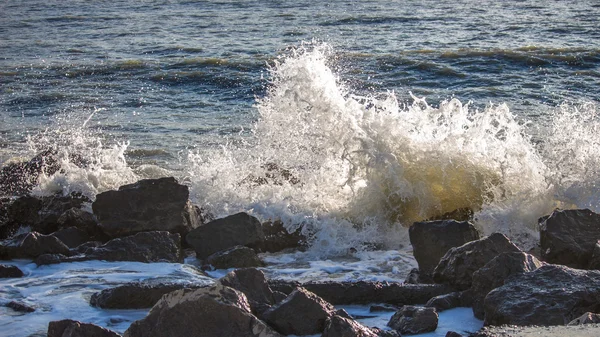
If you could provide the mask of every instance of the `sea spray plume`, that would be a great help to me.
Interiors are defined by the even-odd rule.
[[[31,152],[35,153],[47,149],[53,149],[61,168],[53,174],[42,174],[39,178],[38,184],[32,192],[39,195],[45,195],[59,193],[66,195],[76,191],[92,199],[99,193],[111,189],[115,189],[125,184],[134,182],[139,178],[128,165],[124,154],[129,143],[123,142],[106,147],[100,134],[93,131],[87,125],[95,114],[104,110],[102,109],[95,109],[88,115],[77,113],[62,114],[54,118],[52,127],[48,128],[43,132],[28,137],[28,144]]]
[[[249,209],[262,218],[281,218],[291,230],[301,225],[312,234],[312,251],[321,255],[345,253],[350,248],[361,248],[365,243],[374,242],[396,247],[405,243],[406,227],[414,221],[435,217],[459,208],[469,208],[476,212],[483,232],[500,231],[509,234],[519,232],[535,219],[502,217],[527,203],[546,197],[548,186],[545,180],[545,167],[521,125],[515,120],[506,105],[490,106],[482,111],[475,110],[455,99],[442,102],[438,108],[429,106],[424,98],[413,97],[413,103],[407,106],[399,103],[393,92],[377,93],[367,96],[353,95],[339,80],[328,65],[334,53],[329,45],[316,43],[299,45],[277,60],[270,69],[271,80],[266,96],[256,101],[260,116],[253,128],[254,137],[245,144],[225,147],[220,154],[195,154],[191,156],[193,183],[201,203],[217,207],[216,214]],[[266,163],[273,163],[290,171],[302,183],[296,184],[248,183],[244,177],[262,175]]]

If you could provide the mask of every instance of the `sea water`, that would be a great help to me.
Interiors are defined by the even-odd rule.
[[[77,192],[90,196],[144,178],[174,176],[189,187],[192,201],[219,217],[245,210],[261,220],[281,220],[289,230],[301,229],[311,239],[307,252],[265,255],[268,276],[304,280],[317,279],[401,281],[414,265],[407,236],[407,225],[466,207],[474,212],[474,223],[483,234],[503,232],[526,251],[537,244],[537,219],[557,208],[588,208],[600,212],[600,120],[598,111],[600,76],[600,5],[595,1],[564,2],[506,1],[483,4],[479,1],[325,1],[123,1],[99,2],[26,0],[0,3],[0,165],[27,159],[48,147],[57,149],[62,169],[53,175],[42,175],[33,193],[40,195]],[[42,280],[49,273],[29,265],[29,278]],[[84,317],[102,325],[102,311]],[[84,169],[71,160],[75,154],[89,163]],[[25,296],[29,285],[14,290],[10,296]],[[67,274],[71,264],[54,266]],[[21,323],[2,320],[18,331]],[[51,312],[64,312],[57,300]],[[133,263],[115,264],[129,270]],[[152,277],[143,267],[142,277]]]

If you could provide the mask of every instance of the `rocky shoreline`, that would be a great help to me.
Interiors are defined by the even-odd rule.
[[[93,295],[89,304],[104,309],[152,308],[146,317],[133,323],[123,336],[252,336],[319,335],[326,337],[369,336],[396,336],[422,333],[437,329],[439,312],[456,307],[472,307],[474,316],[484,320],[485,328],[471,335],[476,336],[530,336],[535,329],[571,336],[598,335],[600,320],[600,215],[587,210],[557,210],[540,220],[540,255],[523,252],[500,232],[483,238],[469,221],[439,220],[416,223],[408,229],[415,259],[420,266],[408,275],[405,283],[377,282],[293,282],[267,279],[260,269],[264,264],[256,253],[303,249],[307,241],[300,230],[290,234],[278,221],[262,223],[248,213],[240,213],[217,219],[190,202],[188,189],[173,178],[145,179],[98,195],[93,202],[81,195],[36,197],[28,195],[29,179],[21,179],[15,188],[1,188],[22,195],[0,200],[0,261],[0,277],[27,277],[10,263],[10,259],[27,258],[39,265],[91,260],[183,263],[185,256],[190,252],[203,262],[203,269],[236,269],[210,285],[136,282],[106,289]],[[365,327],[345,311],[334,309],[334,304],[385,304],[384,310],[395,311],[386,327]],[[120,336],[115,332],[84,322],[63,320],[49,323],[47,336]],[[1,173],[0,185],[6,183],[19,167]],[[24,312],[36,309],[11,301],[10,308]],[[44,163],[39,159],[32,164],[20,167],[28,173]],[[90,202],[92,213],[81,208]],[[455,332],[448,332],[447,336],[461,336]]]

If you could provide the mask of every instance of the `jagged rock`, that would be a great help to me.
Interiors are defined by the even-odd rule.
[[[339,316],[340,315],[333,315],[327,322],[325,328],[321,337],[378,337],[377,333],[357,322],[351,319]]]
[[[156,304],[160,299],[164,295],[171,292],[182,289],[194,289],[210,285],[208,284],[170,283],[164,283],[152,284],[139,282],[125,284],[114,288],[105,289],[100,292],[94,293],[90,299],[90,305],[105,309],[135,309],[150,308]]]
[[[474,225],[466,221],[461,222],[453,220],[437,220],[439,221],[418,222],[414,223],[409,229],[409,233],[410,241],[413,247],[413,254],[418,263],[421,276],[424,277],[430,276],[442,257],[446,254],[449,249],[461,246],[465,243],[480,239],[479,234]]]
[[[592,256],[590,260],[590,265],[589,263],[588,269],[593,270],[600,270],[600,239],[595,245],[593,251]]]
[[[595,213],[587,209],[579,209],[577,210],[556,210],[550,215],[539,220],[541,254],[542,259],[550,263],[565,265],[573,268],[584,269],[588,267],[592,256],[595,245],[600,238],[600,214]]]
[[[430,299],[425,305],[427,307],[431,307],[435,308],[437,312],[439,312],[450,309],[458,307],[464,307],[468,306],[463,300],[462,292],[454,292],[449,294],[441,295],[437,296]]]
[[[68,247],[73,248],[77,247],[84,243],[89,241],[91,239],[87,232],[76,227],[69,227],[67,228],[61,229],[51,234],[51,235],[56,237]]]
[[[341,304],[357,304],[384,303],[400,305],[409,304],[421,304],[436,296],[450,293],[457,290],[449,285],[439,284],[407,284],[383,282],[378,282],[360,281],[356,282],[340,281],[330,281],[324,282],[314,281],[301,284],[293,281],[287,283],[287,287],[285,281],[278,281],[270,280],[269,284],[271,288],[285,293],[288,290],[301,286],[321,297],[328,302],[336,305]]]
[[[27,162],[13,163],[7,165],[0,170],[0,194],[13,195],[21,195],[28,194],[37,183],[39,175],[43,172],[50,175],[58,171],[60,167],[56,157],[56,150],[49,149],[41,152]]]
[[[242,212],[223,218],[212,221],[197,228],[189,232],[186,237],[187,243],[195,249],[197,258],[204,259],[217,252],[225,250],[238,245],[242,245],[252,248],[260,246],[261,242],[264,242],[264,235],[261,224],[256,218]]]
[[[324,331],[326,321],[335,313],[335,308],[331,305],[313,293],[302,288],[297,288],[283,301],[273,306],[263,314],[264,320],[279,332],[285,335],[308,335],[320,333]]]
[[[265,265],[258,257],[253,249],[243,246],[236,246],[229,249],[215,253],[206,258],[206,262],[217,269],[240,268],[261,267]]]
[[[486,264],[498,255],[505,252],[521,252],[505,235],[499,233],[495,233],[487,237],[467,243],[459,247],[451,248],[443,257],[434,271],[433,276],[434,280],[439,283],[447,283],[461,289],[466,289],[471,286],[473,273]]]
[[[12,301],[7,304],[6,303],[6,307],[13,309],[15,311],[19,312],[30,313],[35,311],[35,308],[26,304],[14,301]]]
[[[393,315],[387,325],[395,330],[399,331],[402,334],[419,334],[436,330],[438,322],[438,315],[435,308],[427,307],[407,306],[404,306]]]
[[[93,211],[99,222],[101,229],[111,238],[122,237],[141,232],[152,231],[168,231],[172,233],[178,233],[183,237],[191,230],[199,226],[200,222],[197,210],[188,200],[189,194],[188,187],[180,184],[172,177],[141,180],[136,183],[122,186],[116,191],[109,191],[98,194],[92,205]]]
[[[126,237],[114,239],[101,246],[86,248],[84,253],[79,255],[67,256],[57,254],[51,255],[42,255],[34,262],[39,265],[66,262],[93,260],[118,261],[132,261],[149,263],[152,262],[166,262],[179,263],[183,262],[183,258],[179,234],[174,234],[164,231],[155,231],[153,232],[142,232]]]
[[[98,241],[107,242],[111,238],[104,233],[98,225],[98,222],[93,214],[78,208],[71,208],[63,213],[57,220],[59,230],[62,230],[74,227],[79,229],[86,233],[89,238],[88,241]]]
[[[134,322],[125,333],[124,337],[160,337],[164,336],[177,337],[215,337],[226,336],[249,337],[278,337],[282,336],[252,314],[247,300],[244,294],[232,288],[217,283],[211,287],[195,289],[184,289],[175,291],[163,296],[144,319]]]
[[[115,332],[90,323],[84,323],[68,319],[64,319],[66,320],[54,321],[49,322],[47,337],[120,337],[122,336]]]
[[[591,324],[600,323],[600,314],[588,312],[586,312],[586,313],[579,317],[568,323],[568,325],[574,325]]]
[[[277,252],[282,250],[291,248],[296,249],[303,248],[306,244],[306,237],[301,232],[301,228],[299,228],[290,234],[280,221],[269,221],[262,224],[262,228],[264,235],[264,240],[259,245],[260,251],[267,252]]]
[[[514,253],[504,253],[499,255],[473,274],[472,293],[473,291],[473,315],[479,319],[484,319],[484,300],[488,293],[495,288],[503,285],[506,278],[511,275],[518,273],[530,272],[540,267],[542,263],[532,255],[521,252]]]
[[[19,278],[24,276],[24,273],[16,266],[1,264],[0,265],[0,278]]]
[[[421,280],[420,273],[418,268],[412,268],[409,273],[406,277],[404,283],[409,284],[432,283],[430,282],[423,282],[425,281]]]
[[[600,312],[600,271],[589,271],[574,269],[558,265],[545,265],[531,272],[515,274],[506,279],[504,285],[493,290],[487,295],[484,302],[485,318],[484,325],[500,325],[504,324],[521,325],[565,325],[587,312]]]
[[[377,337],[401,337],[401,335],[398,331],[394,330],[385,330],[375,327],[371,328],[371,330],[379,336]]]
[[[30,232],[5,241],[0,246],[0,258],[6,259],[19,258],[34,258],[43,254],[57,254],[70,255],[70,251],[68,247],[57,238],[51,235],[45,235],[35,232]]]
[[[232,288],[244,293],[250,305],[252,312],[256,315],[260,317],[264,311],[277,302],[275,299],[273,291],[270,289],[263,272],[254,268],[247,268],[245,269],[238,269],[230,272],[220,279],[219,282],[224,285]]]

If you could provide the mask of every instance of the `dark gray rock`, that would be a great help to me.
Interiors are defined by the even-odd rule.
[[[495,288],[502,286],[506,278],[511,275],[518,273],[530,272],[542,266],[542,262],[530,254],[520,252],[514,253],[504,253],[499,255],[473,274],[472,293],[473,291],[473,315],[479,319],[484,319],[484,300],[488,293]]]
[[[592,256],[594,248],[600,237],[600,214],[595,213],[587,209],[580,209],[576,210],[556,210],[548,216],[541,218],[539,222],[540,234],[541,256],[544,261],[555,264],[559,264],[568,266],[572,268],[584,269],[589,266]]]
[[[413,268],[406,277],[404,283],[409,284],[431,283],[433,282],[432,278],[430,281],[432,282],[427,282],[428,280],[421,280],[419,268]]]
[[[446,337],[463,337],[462,335],[456,332],[452,331],[448,331],[445,336]]]
[[[171,292],[182,289],[196,289],[207,285],[198,285],[186,283],[164,283],[152,284],[140,282],[135,282],[122,285],[117,287],[105,289],[100,292],[93,294],[90,300],[90,305],[105,309],[135,309],[150,308],[156,304],[160,299],[164,295]]]
[[[374,327],[370,329],[380,337],[401,337],[401,335],[398,331],[394,330],[385,330],[375,327]]]
[[[433,331],[437,329],[438,319],[438,315],[435,308],[428,307],[404,306],[393,315],[387,325],[395,330],[399,331],[402,334],[418,334]]]
[[[363,281],[353,282],[343,281],[339,282],[331,281],[329,282],[309,282],[301,284],[301,286],[321,297],[328,302],[336,305],[341,304],[356,304],[385,303],[397,305],[414,304],[421,304],[436,296],[450,293],[457,290],[449,285],[439,284],[407,284],[384,282],[375,282]],[[268,281],[272,289],[284,290],[283,282],[277,282],[274,286],[274,282]],[[288,289],[297,286],[296,282],[290,282]]]
[[[589,263],[588,269],[593,270],[600,270],[600,239],[595,245],[593,251],[592,256],[590,260],[590,265]]]
[[[431,275],[441,259],[450,248],[462,246],[464,243],[480,239],[479,234],[474,225],[466,221],[461,222],[453,220],[437,220],[439,221],[418,222],[414,223],[409,229],[409,233],[410,241],[413,247],[413,254],[419,265],[419,269],[420,273],[423,277]]]
[[[462,301],[461,292],[454,292],[449,294],[441,295],[437,296],[430,299],[425,305],[427,307],[431,307],[435,308],[437,312],[439,312],[450,309],[458,307],[462,307],[466,306]]]
[[[591,324],[595,324],[600,323],[600,314],[588,312],[586,312],[586,313],[579,317],[568,323],[568,325],[572,325]]]
[[[504,285],[493,290],[487,295],[484,302],[485,318],[484,325],[501,325],[505,324],[518,325],[562,325],[567,324],[587,312],[600,312],[600,271],[589,271],[574,269],[558,265],[544,265],[536,270],[526,273],[513,274],[505,281]]]
[[[121,186],[118,191],[109,191],[98,194],[92,205],[93,211],[99,222],[101,229],[112,238],[128,236],[139,232],[154,231],[168,231],[172,233],[179,233],[183,238],[191,230],[200,225],[199,215],[196,209],[188,200],[189,194],[188,187],[180,184],[172,177],[165,178],[141,180],[133,184]]]
[[[283,301],[275,305],[265,312],[263,316],[265,321],[279,332],[285,335],[308,335],[320,333],[324,331],[326,322],[335,312],[335,308],[331,305],[313,293],[302,288],[297,288]]]
[[[487,237],[464,244],[463,246],[452,248],[445,254],[434,271],[433,277],[436,283],[446,283],[454,286],[459,289],[467,289],[471,286],[473,273],[486,264],[498,255],[505,252],[520,252],[520,249],[515,246],[507,237],[499,233],[495,233]]]
[[[2,242],[0,249],[0,258],[8,259],[17,258],[35,258],[40,255],[45,254],[57,254],[70,255],[70,251],[68,247],[57,238],[51,235],[45,235],[35,232],[30,232]]]
[[[98,224],[97,220],[93,214],[78,208],[71,208],[63,213],[57,220],[59,230],[62,230],[74,227],[79,229],[87,234],[89,241],[97,241],[106,242],[111,239],[111,238],[102,231]]]
[[[54,149],[49,149],[39,153],[28,162],[12,163],[5,166],[0,170],[0,195],[23,195],[28,194],[37,183],[39,176],[44,172],[49,175],[53,174],[59,170],[60,165],[56,157],[57,153]]]
[[[277,252],[286,249],[300,249],[306,247],[306,237],[301,232],[301,228],[299,228],[292,233],[288,232],[281,221],[268,221],[262,224],[262,228],[264,235],[264,239],[258,246],[259,250],[265,252]]]
[[[552,337],[563,337],[567,336],[580,337],[595,337],[600,336],[600,324],[585,324],[587,325],[569,326],[494,326],[484,327],[480,330],[468,336],[473,337],[531,337],[535,336]]]
[[[35,311],[36,310],[35,308],[24,303],[13,301],[12,301],[8,303],[7,302],[6,307],[13,309],[14,311],[26,313],[30,313]]]
[[[19,278],[24,276],[23,272],[16,266],[10,265],[0,264],[0,278]]]
[[[378,337],[377,333],[357,322],[349,318],[338,316],[340,315],[333,315],[327,322],[324,330],[321,337]]]
[[[85,231],[76,227],[67,227],[69,228],[60,229],[51,235],[56,237],[67,246],[70,248],[75,248],[86,242],[88,242],[91,238],[89,234]]]
[[[243,246],[236,246],[229,249],[215,253],[206,258],[205,262],[211,265],[217,269],[240,268],[261,267],[265,265],[259,258],[253,249]]]
[[[49,322],[47,337],[120,337],[122,336],[115,332],[90,323],[84,323],[68,319]]]
[[[256,218],[242,212],[223,218],[212,221],[197,228],[189,232],[186,237],[187,243],[194,248],[198,259],[204,259],[214,253],[228,249],[238,245],[246,246],[252,248],[258,248],[265,239],[261,224]]]
[[[252,312],[259,317],[260,317],[265,310],[269,309],[271,305],[277,303],[273,292],[270,288],[263,272],[254,268],[248,268],[244,269],[238,269],[230,272],[220,279],[219,282],[224,285],[232,288],[244,293],[250,305]]]
[[[282,336],[253,315],[244,294],[236,290],[217,283],[213,286],[191,290],[187,289],[180,290],[164,295],[144,319],[134,322],[125,333],[124,337],[160,337],[164,336],[177,337],[217,337],[226,336],[249,337],[278,337]]]
[[[275,292],[279,292],[285,294],[286,297],[294,290],[298,287],[302,286],[301,282],[295,281],[284,280],[274,279],[268,279],[267,282],[270,288]]]

